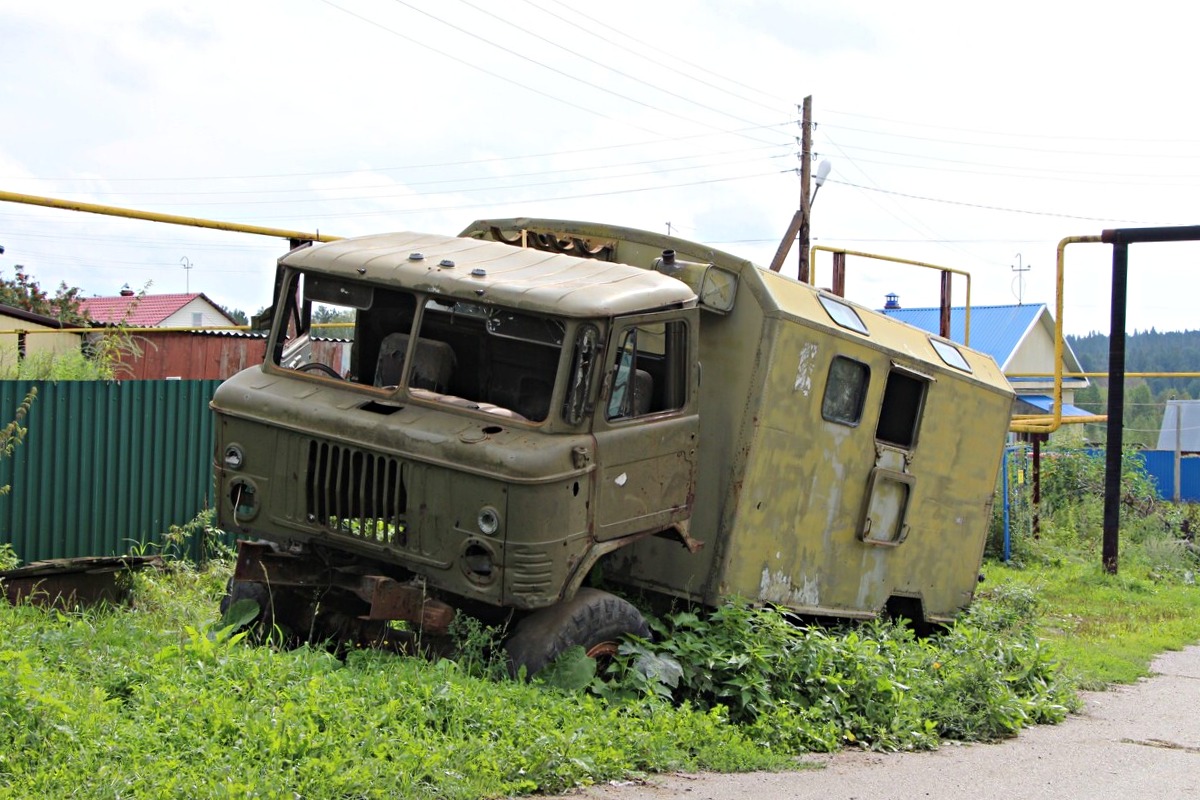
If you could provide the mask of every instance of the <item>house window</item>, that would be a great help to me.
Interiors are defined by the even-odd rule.
[[[860,422],[869,380],[869,369],[866,364],[841,356],[834,358],[829,371],[822,404],[822,417],[827,420],[853,426]]]
[[[202,312],[192,312],[192,325],[199,328],[203,323],[203,316]]]
[[[928,381],[908,371],[894,368],[888,375],[875,438],[881,442],[910,450],[915,444],[926,393]]]

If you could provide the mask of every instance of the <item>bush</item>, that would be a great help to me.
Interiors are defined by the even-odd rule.
[[[704,709],[725,709],[731,721],[745,727],[758,742],[782,750],[832,750],[849,744],[884,750],[935,748],[941,738],[989,740],[1011,736],[1027,724],[1061,720],[1075,702],[1074,686],[1036,636],[1034,625],[1038,617],[1031,594],[999,592],[980,601],[945,633],[919,640],[904,623],[881,621],[834,629],[795,626],[778,610],[731,602],[710,614],[681,611],[651,623],[661,640],[628,642],[594,691],[608,698],[626,698],[633,694],[663,696]]]

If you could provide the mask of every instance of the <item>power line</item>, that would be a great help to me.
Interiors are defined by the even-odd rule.
[[[824,123],[825,127],[834,129],[889,137],[956,145],[969,147],[1044,153],[1059,155],[1088,156],[1111,158],[1120,158],[1131,157],[1130,153],[1120,153],[1089,151],[1082,151],[1075,149],[1042,148],[994,143],[983,143],[881,131]],[[1186,158],[1193,159],[1200,158],[1200,153],[1173,154],[1165,153],[1143,153],[1136,154],[1140,157],[1149,157],[1175,159]]]
[[[613,30],[610,26],[576,9],[569,9],[594,25],[586,31],[590,36],[645,60],[661,68],[666,69],[709,88],[721,92],[738,100],[756,105],[761,108],[774,111],[775,107],[758,101],[745,95],[745,90],[753,91],[774,98],[781,105],[792,105],[792,103],[768,94],[754,87],[734,81],[725,76],[712,72],[705,67],[677,57],[667,60],[661,60],[650,57],[646,51],[654,52],[661,46],[647,43],[631,35],[627,29],[619,31],[622,37],[644,45],[642,50],[629,47],[619,40],[606,37],[596,32],[595,27],[602,27]],[[695,76],[698,71],[712,75],[735,85],[744,91],[737,93]],[[570,25],[577,24],[554,12],[529,0],[522,0],[527,4],[544,13]],[[691,71],[680,69],[673,62],[689,67]],[[565,3],[557,2],[557,5],[569,8]]]
[[[1073,181],[1069,178],[1053,177],[1059,175],[1096,175],[1092,170],[1073,170],[1018,166],[960,159],[953,159],[916,153],[895,151],[852,145],[843,145],[844,150],[868,152],[960,165],[992,167],[998,169],[1020,169],[1026,174],[1015,174],[1010,177],[1037,177],[1044,180],[1055,180],[1090,183],[1111,183],[1113,179],[1149,177],[1154,178],[1171,178],[1200,179],[1200,175],[1181,175],[1177,173],[1156,175],[1147,175],[1143,173],[1117,173],[1106,170],[1103,179],[1094,181]],[[862,162],[915,169],[938,170],[939,168],[916,164],[907,164],[883,161],[875,161],[859,158]],[[988,175],[1007,176],[1003,173],[966,170],[947,170],[941,171]]]
[[[503,162],[603,152],[611,150],[668,144],[777,127],[789,127],[798,123],[798,119],[790,119],[783,122],[742,128],[725,129],[673,137],[662,137],[651,140],[536,153],[444,162],[423,163],[384,167],[374,167],[369,171],[382,173],[398,171],[493,164]],[[26,176],[8,176],[4,180],[24,181],[87,182],[145,182],[247,180],[333,176],[356,174],[363,169],[221,176],[191,176],[118,178],[88,177],[30,178]],[[788,144],[763,145],[764,148],[790,146],[790,140]]]
[[[929,124],[931,123],[901,120],[838,110],[826,109],[823,113],[854,117],[917,127],[994,136],[1033,139],[1061,139],[1110,142],[1132,142],[1146,144],[1158,144],[1171,143],[1200,145],[1200,139],[1171,139],[1120,137],[1107,137],[1034,133],[1023,133],[1006,130],[1004,132]]]
[[[740,181],[781,175],[779,170],[761,173],[715,178],[656,186],[647,186],[602,192],[585,193],[523,199],[521,202],[525,204],[606,197],[649,192]],[[491,202],[438,206],[424,206],[412,209],[367,211],[363,212],[351,212],[329,215],[321,215],[322,219],[331,220],[390,215],[402,216],[426,212],[495,207],[498,201]],[[267,216],[255,217],[241,217],[237,220],[242,222],[276,220],[289,218],[276,216]]]
[[[338,5],[330,0],[321,0],[326,4],[346,14],[417,46],[456,62],[494,78],[592,115],[614,122],[625,124],[651,134],[658,132],[629,121],[616,118],[592,108],[572,102],[559,95],[537,89],[483,67],[477,65],[413,38],[369,18]]]
[[[662,111],[656,105],[642,101],[609,88],[571,74],[566,71],[540,61],[518,51],[500,44],[487,37],[482,36],[414,6],[405,0],[392,0],[392,2],[405,7],[428,18],[512,56],[571,80],[647,109],[657,112]],[[716,127],[707,123],[683,117],[678,117],[687,123],[709,127]],[[445,54],[442,50],[436,51]]]
[[[989,210],[1038,216],[1054,217],[1099,222],[1117,222],[1127,224],[1145,225],[1164,224],[1142,220],[1137,220],[1065,214],[1056,212],[1038,211],[943,199],[888,190],[877,187],[871,187],[844,181],[828,178],[826,182],[844,185],[863,190],[877,192],[894,196],[952,205]]]
[[[445,178],[436,180],[405,182],[405,187],[438,185],[479,181],[495,181],[516,178],[608,170],[621,167],[634,167],[660,163],[782,148],[786,145],[767,144],[749,148],[712,152],[701,154],[663,157],[630,162],[619,162],[589,167],[565,168],[462,178]],[[197,196],[217,195],[221,196],[251,194],[256,195],[284,194],[295,195],[297,190],[292,188],[274,190],[250,189],[198,191],[114,192],[92,192],[97,197],[114,196],[128,197]],[[354,189],[385,188],[395,188],[394,184],[365,184],[331,187],[321,191],[348,191]],[[740,163],[749,163],[750,160],[719,162],[682,167],[676,169],[694,169]],[[787,154],[781,154],[767,158],[778,158]],[[577,180],[596,180],[581,178]]]
[[[462,4],[497,21],[516,29],[522,33],[559,49],[569,54],[654,90],[717,114],[750,124],[754,122],[729,112],[709,105],[649,82],[644,79],[621,70],[608,63],[587,56],[575,49],[566,47],[552,40],[535,33],[531,27],[518,25],[496,14],[489,12],[469,0],[457,0]]]
[[[293,205],[311,203],[335,203],[366,200],[382,200],[415,197],[424,197],[448,194],[464,194],[482,192],[493,192],[602,181],[650,175],[656,175],[710,168],[714,166],[736,166],[741,164],[758,163],[762,158],[754,158],[714,165],[704,164],[604,175],[592,177],[580,177],[558,181],[544,181],[497,186],[463,187],[451,191],[407,192],[400,194],[381,194],[344,197],[312,197],[287,199],[171,202],[158,203],[158,207],[252,205]],[[779,158],[783,156],[774,156],[768,158]]]

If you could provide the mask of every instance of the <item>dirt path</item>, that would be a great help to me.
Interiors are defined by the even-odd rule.
[[[1107,692],[1085,694],[1085,710],[1060,725],[1028,728],[1015,740],[995,745],[946,745],[933,753],[879,754],[852,752],[810,758],[822,768],[785,773],[715,774],[657,776],[644,782],[602,785],[567,796],[573,800],[629,800],[683,798],[690,800],[776,799],[877,800],[917,798],[991,800],[1038,798],[1200,798],[1200,646],[1164,655],[1153,663],[1154,677]]]

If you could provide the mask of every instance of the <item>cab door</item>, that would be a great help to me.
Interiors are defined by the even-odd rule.
[[[649,530],[660,530],[690,517],[693,508],[698,440],[697,366],[698,318],[695,308],[619,318],[612,325],[607,353],[606,370],[593,426],[598,467],[595,473],[595,538],[602,541]]]

